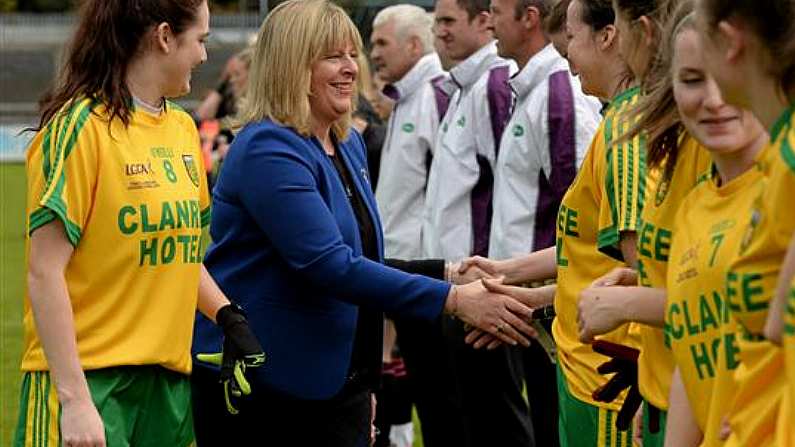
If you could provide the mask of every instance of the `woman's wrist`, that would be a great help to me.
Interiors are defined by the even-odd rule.
[[[444,312],[452,316],[457,316],[458,312],[459,303],[458,302],[458,286],[452,285],[445,301],[444,308]]]
[[[521,274],[521,258],[515,258],[499,261],[495,261],[494,264],[497,274],[503,276],[503,282],[506,284],[517,284],[523,282],[523,278]]]
[[[65,405],[86,400],[91,401],[91,395],[83,370],[73,372],[69,377],[53,378],[55,382],[59,403]]]
[[[611,290],[616,295],[613,300],[610,301],[617,309],[621,319],[622,324],[636,321],[638,311],[636,307],[640,301],[633,299],[632,288],[636,286],[618,286]]]

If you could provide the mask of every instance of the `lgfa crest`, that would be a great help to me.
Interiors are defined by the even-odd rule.
[[[657,189],[655,197],[655,206],[660,207],[665,199],[669,191],[671,182],[673,175],[673,167],[670,160],[666,160],[665,166],[662,173],[662,177],[660,181],[657,186]]]
[[[760,202],[761,196],[755,202],[753,208],[751,212],[751,216],[749,224],[745,231],[741,242],[740,253],[744,253],[751,243],[754,237],[757,228],[762,219],[762,215],[759,201]]]
[[[199,187],[200,183],[198,169],[193,155],[187,154],[183,154],[182,159],[187,173],[189,177],[196,187]]]
[[[671,179],[667,172],[670,170],[666,170],[666,173],[661,181],[658,185],[655,198],[655,204],[658,208],[664,201],[670,188],[670,183]]]

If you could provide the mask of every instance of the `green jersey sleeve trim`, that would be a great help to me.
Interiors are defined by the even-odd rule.
[[[68,112],[60,113],[48,124],[46,133],[42,144],[43,150],[43,158],[42,167],[45,180],[45,185],[44,190],[48,191],[52,185],[56,169],[56,165],[60,159],[60,154],[64,153],[63,164],[71,152],[74,146],[80,131],[87,120],[91,110],[91,106],[83,109],[77,118],[74,130],[69,136],[68,142],[64,151],[64,142],[67,130],[70,126],[72,120],[75,115],[75,110],[78,105],[74,105]]]
[[[67,237],[73,247],[77,247],[82,236],[81,228],[76,224],[68,219],[65,212],[65,207],[47,204],[30,214],[29,223],[28,235],[32,235],[34,231],[58,218],[63,223]]]
[[[81,227],[68,218],[67,206],[63,198],[63,192],[66,181],[66,165],[67,159],[75,147],[79,135],[94,108],[98,104],[97,101],[85,99],[81,101],[75,101],[68,110],[50,122],[43,143],[43,159],[42,166],[45,182],[45,186],[39,208],[31,214],[29,234],[58,217],[63,223],[70,243],[76,247],[82,235]],[[68,130],[73,119],[75,120],[74,129],[67,135]],[[56,175],[58,163],[62,165],[60,175]],[[89,102],[84,108],[79,106]]]
[[[201,222],[201,226],[204,227],[208,226],[211,220],[211,207],[209,206],[204,209],[201,212],[200,218]]]
[[[96,105],[96,101],[91,101],[87,107],[79,107],[90,100],[84,100],[74,102],[67,111],[60,113],[58,117],[53,119],[48,126],[48,130],[43,143],[44,148],[43,167],[44,176],[46,180],[45,191],[49,190],[54,180],[55,165],[62,157],[64,162],[74,148],[79,134],[88,119],[90,114]],[[67,139],[67,132],[73,119],[77,119],[73,131],[69,134]],[[53,142],[56,150],[52,153]],[[55,141],[51,141],[54,135]],[[80,109],[80,113],[75,113]]]
[[[624,261],[623,253],[621,252],[619,244],[621,238],[621,234],[617,227],[615,225],[605,228],[599,231],[597,237],[597,249],[604,254],[619,261]]]
[[[633,158],[630,161],[629,176],[633,181],[630,185],[630,193],[627,204],[628,211],[625,224],[622,229],[629,231],[641,228],[641,221],[642,211],[645,205],[647,172],[646,161],[646,140],[644,134],[637,136],[638,148],[636,149],[633,142],[630,152]],[[635,170],[634,157],[638,157],[638,171],[636,176]],[[631,218],[632,216],[631,212],[634,207],[636,214],[633,222]],[[637,197],[632,196],[637,186]]]

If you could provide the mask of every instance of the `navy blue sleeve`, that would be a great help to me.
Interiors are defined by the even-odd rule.
[[[359,305],[370,306],[407,317],[433,319],[440,315],[450,286],[443,282],[420,276],[407,274],[354,254],[351,248],[344,243],[335,219],[319,191],[315,172],[318,168],[300,150],[301,140],[290,131],[266,129],[252,133],[248,141],[238,167],[240,171],[238,177],[240,199],[261,230],[266,234],[276,250],[289,266],[317,286],[333,290],[339,299]]]

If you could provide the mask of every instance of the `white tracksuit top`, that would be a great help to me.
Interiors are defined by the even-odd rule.
[[[489,258],[506,259],[555,245],[556,217],[561,200],[573,180],[601,120],[599,100],[583,93],[578,79],[571,75],[567,61],[561,57],[551,44],[530,59],[526,66],[509,81],[514,94],[515,103],[510,120],[501,139],[495,175],[495,185],[489,254]]]
[[[515,69],[513,63],[497,57],[496,44],[492,41],[450,70],[450,77],[458,87],[453,95],[434,144],[435,150],[428,181],[422,231],[423,257],[457,260],[473,254],[476,245],[488,244],[490,218],[485,221],[483,211],[491,196],[492,184],[489,179],[495,167],[496,151],[492,120],[506,122],[511,94],[506,81],[504,87],[491,85],[490,71],[504,70],[506,79]],[[507,109],[498,116],[492,116],[489,104],[489,89],[503,89],[508,98]],[[473,196],[473,191],[481,178],[485,179],[487,197],[483,199]]]
[[[430,82],[445,75],[436,52],[422,57],[386,94],[397,100],[388,122],[388,128],[381,155],[379,181],[375,194],[384,231],[386,258],[419,259],[422,255],[422,219],[425,203],[425,194],[429,163],[440,119],[436,96],[440,94]]]

